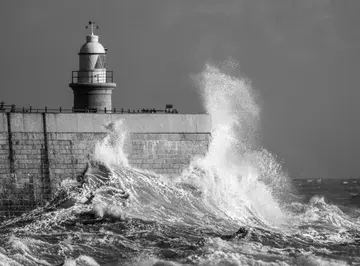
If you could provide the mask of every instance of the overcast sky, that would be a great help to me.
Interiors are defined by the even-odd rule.
[[[20,106],[55,107],[71,108],[73,97],[69,84],[72,70],[78,70],[78,50],[84,42],[87,32],[84,27],[89,20],[95,20],[100,26],[99,34],[101,43],[108,48],[108,68],[114,70],[117,87],[113,94],[113,106],[120,108],[161,108],[167,103],[173,103],[180,112],[191,113],[204,112],[201,102],[190,76],[200,72],[207,61],[221,62],[231,57],[239,62],[241,72],[252,81],[254,89],[260,94],[261,118],[261,139],[263,146],[278,156],[292,177],[328,177],[335,178],[360,177],[360,104],[359,72],[360,68],[360,1],[354,0],[329,1],[325,0],[233,0],[180,0],[142,0],[111,1],[69,0],[58,1],[42,0],[9,0],[3,2],[0,10],[1,36],[0,49],[1,53],[0,68],[0,100]]]

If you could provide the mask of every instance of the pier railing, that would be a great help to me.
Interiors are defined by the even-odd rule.
[[[32,108],[31,106],[27,107],[21,107],[19,108],[14,105],[7,105],[0,103],[0,112],[23,113],[94,113],[117,114],[142,114],[146,113],[151,114],[149,113],[170,114],[176,114],[179,112],[171,106],[173,105],[167,105],[165,109],[154,109],[156,108],[151,109],[147,108],[139,109],[130,109],[118,108],[106,109],[108,108],[101,109],[93,108],[77,109],[71,108],[73,109],[65,109],[61,107],[57,108],[47,108],[49,107],[41,108]]]

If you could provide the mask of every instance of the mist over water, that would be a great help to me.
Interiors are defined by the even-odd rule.
[[[230,60],[219,65],[207,64],[202,72],[194,77],[205,108],[212,120],[212,136],[207,155],[192,159],[189,167],[177,177],[172,178],[131,167],[128,162],[124,146],[129,135],[122,121],[108,125],[108,135],[96,145],[88,173],[83,177],[71,177],[63,181],[53,200],[48,205],[3,223],[0,227],[2,238],[0,242],[0,265],[248,265],[349,265],[353,262],[360,262],[358,252],[360,245],[360,212],[354,207],[347,214],[342,207],[330,204],[322,196],[316,196],[307,201],[293,187],[292,181],[283,171],[275,156],[260,146],[258,129],[260,110],[250,82],[237,74],[237,63]],[[240,236],[234,234],[241,226],[247,232]]]

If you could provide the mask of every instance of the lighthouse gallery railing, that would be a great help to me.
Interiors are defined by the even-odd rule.
[[[113,83],[113,71],[89,70],[85,71],[72,71],[72,83]]]

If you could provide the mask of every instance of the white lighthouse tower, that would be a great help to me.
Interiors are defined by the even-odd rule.
[[[90,30],[90,35],[86,36],[86,43],[81,48],[79,54],[79,71],[72,71],[72,82],[69,86],[72,88],[74,95],[74,103],[73,107],[75,112],[83,112],[88,110],[93,111],[111,111],[112,107],[112,98],[111,100],[112,90],[117,86],[113,81],[113,71],[106,71],[106,54],[107,50],[98,42],[99,37],[92,32],[99,27],[95,23],[90,21],[88,27]]]

